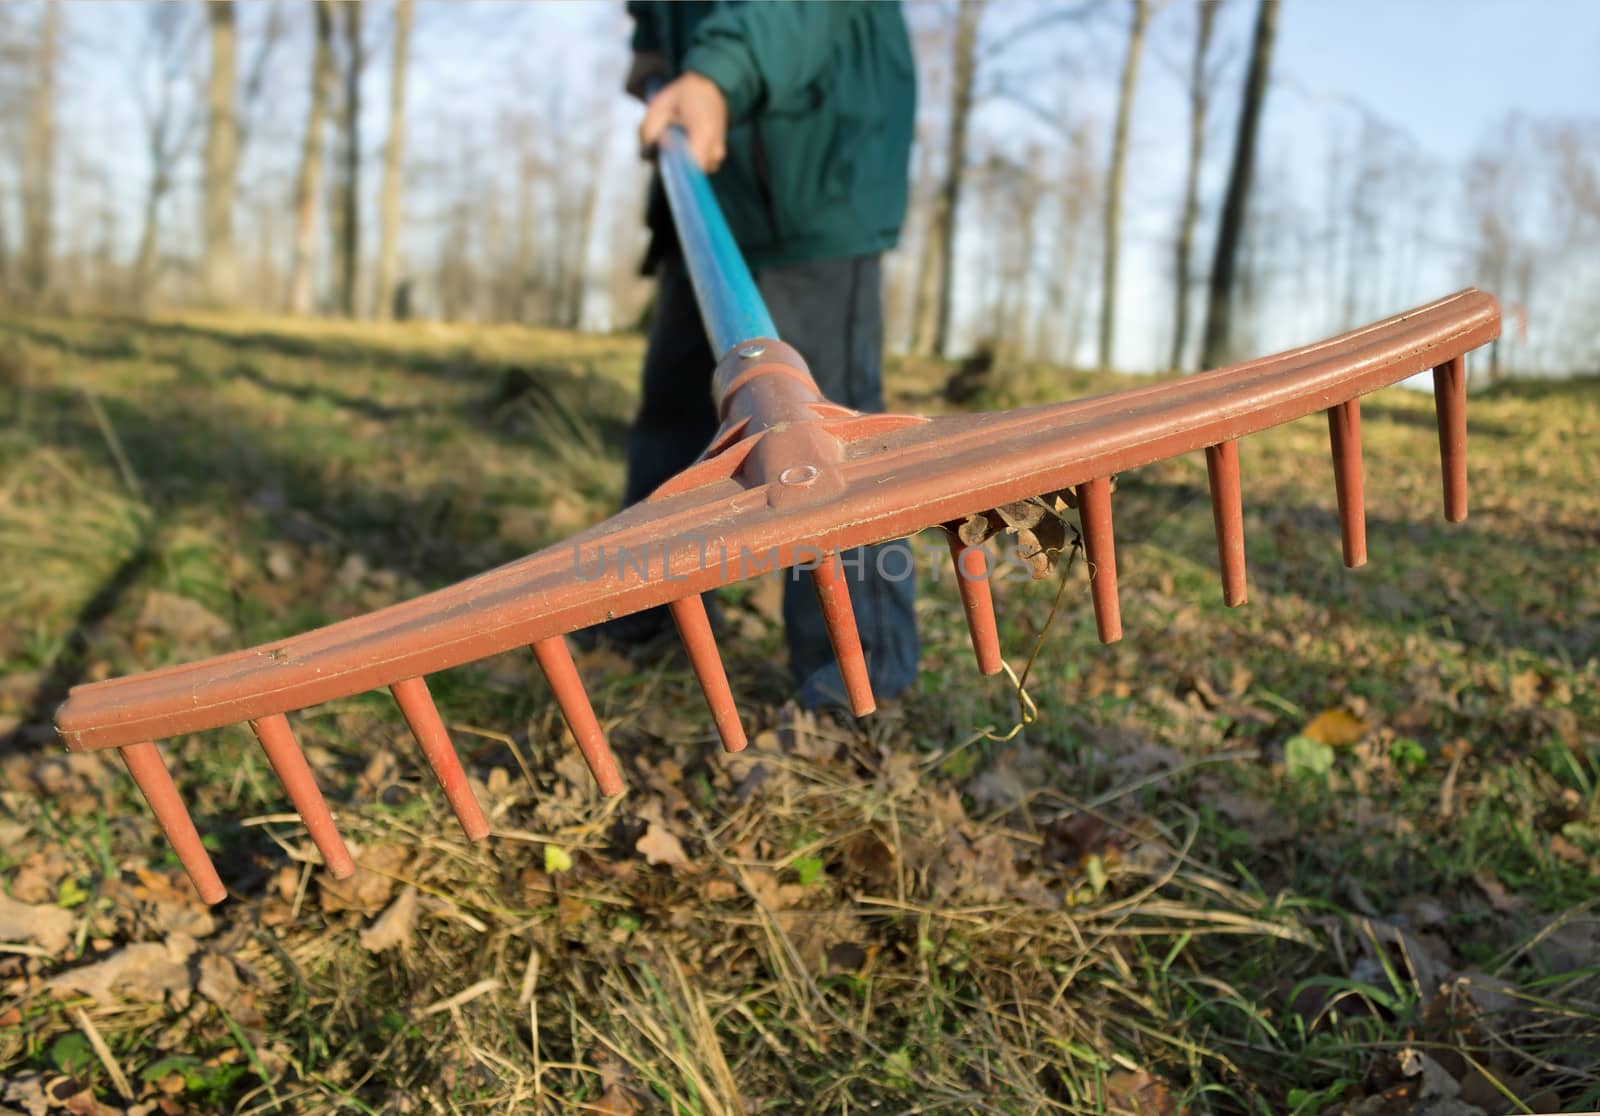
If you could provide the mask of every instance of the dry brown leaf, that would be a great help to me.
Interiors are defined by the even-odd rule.
[[[394,876],[403,870],[411,856],[411,850],[399,843],[384,843],[365,851],[360,857],[356,874],[345,880],[336,880],[319,872],[321,904],[324,911],[355,910],[368,917],[374,916],[388,904],[396,886]]]
[[[1119,1071],[1108,1076],[1105,1081],[1107,1112],[1139,1116],[1172,1116],[1176,1111],[1176,1106],[1164,1082],[1143,1069],[1135,1071]]]
[[[795,883],[786,884],[780,883],[777,874],[762,870],[752,870],[746,874],[746,882],[753,897],[762,905],[771,911],[782,911],[801,901],[805,894],[805,887]]]
[[[1593,874],[1600,869],[1600,864],[1597,864],[1596,859],[1577,847],[1562,834],[1552,834],[1550,841],[1550,852],[1560,859],[1585,868]]]
[[[1369,729],[1366,722],[1343,709],[1335,708],[1322,711],[1304,727],[1301,734],[1329,747],[1335,748],[1352,746],[1363,738]]]
[[[25,902],[40,902],[52,900],[57,893],[59,882],[71,871],[72,863],[60,846],[53,843],[28,853],[10,873],[9,888],[12,897]]]
[[[196,949],[194,940],[183,934],[173,934],[163,943],[137,943],[119,950],[103,960],[68,970],[46,981],[46,987],[58,990],[76,991],[90,996],[102,1005],[114,1004],[119,997],[132,1001],[160,1002],[168,992],[185,994],[191,989],[189,963]]]
[[[688,858],[679,839],[658,822],[651,821],[644,835],[639,838],[635,845],[636,851],[644,855],[648,864],[655,865],[684,866],[688,864]]]
[[[71,912],[49,904],[31,904],[20,902],[0,892],[0,940],[12,942],[33,942],[53,955],[63,951],[72,938],[75,919]]]
[[[1472,878],[1475,884],[1484,894],[1494,908],[1502,913],[1513,913],[1521,909],[1524,905],[1522,898],[1510,892],[1490,867],[1484,866],[1475,871]]]
[[[399,894],[386,910],[368,927],[358,932],[361,946],[374,954],[390,949],[408,947],[416,925],[419,902],[417,888],[408,884],[402,888]]]
[[[582,1110],[599,1116],[635,1116],[639,1111],[637,1103],[629,1093],[616,1083],[611,1083],[598,1099],[582,1106]]]
[[[146,598],[136,623],[137,628],[143,631],[166,634],[183,643],[200,642],[226,638],[232,633],[231,625],[195,600],[160,590],[152,590]]]
[[[0,1094],[0,1101],[9,1106],[13,1106],[30,1116],[47,1116],[52,1101],[45,1088],[45,1079],[41,1073],[18,1074],[9,1080]]]
[[[1532,706],[1538,703],[1543,685],[1542,677],[1536,671],[1528,670],[1512,675],[1508,685],[1508,693],[1514,706]]]
[[[895,883],[897,874],[896,862],[898,858],[895,849],[890,845],[874,830],[865,830],[855,835],[846,845],[844,851],[845,864],[849,870],[863,877],[872,888],[880,891],[885,890]]]

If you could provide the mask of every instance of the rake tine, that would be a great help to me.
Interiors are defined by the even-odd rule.
[[[725,751],[732,753],[742,751],[747,745],[747,740],[714,637],[705,605],[699,593],[669,603],[669,608],[722,740]]]
[[[1335,470],[1336,493],[1339,515],[1344,565],[1352,569],[1363,566],[1367,559],[1364,501],[1364,483],[1361,444],[1360,405],[1358,397],[1328,410],[1331,449]]]
[[[475,841],[488,835],[490,827],[471,789],[464,771],[424,679],[418,677],[395,683],[389,688],[468,839]]]
[[[1091,588],[1099,638],[1104,644],[1121,640],[1122,635],[1109,479],[1097,478],[1078,485],[1076,490],[1091,580]]]
[[[1434,394],[1442,463],[1445,517],[1450,522],[1462,522],[1468,513],[1466,439],[1467,441],[1465,356],[1458,356],[1433,370],[1435,390]]]
[[[146,799],[159,824],[205,904],[215,904],[223,900],[227,893],[203,844],[188,810],[181,799],[156,744],[152,742],[143,742],[119,748],[130,774]]]
[[[1217,540],[1225,604],[1230,607],[1236,607],[1247,602],[1247,581],[1237,440],[1230,440],[1205,448],[1214,523]]]
[[[619,766],[605,738],[577,671],[564,637],[555,636],[533,643],[532,649],[583,756],[603,795],[609,797],[621,793],[624,786]]]
[[[848,587],[838,555],[835,550],[822,558],[812,573],[812,578],[832,646],[854,715],[860,717],[872,714],[876,707]]]
[[[986,554],[981,546],[966,546],[956,533],[946,531],[947,540],[956,569],[957,581],[972,643],[980,672],[984,675],[998,674],[1003,668]]]
[[[336,879],[345,879],[355,874],[356,866],[336,828],[333,818],[315,781],[306,758],[296,741],[285,715],[273,714],[249,722],[294,807],[305,823],[308,833],[321,852],[326,865]]]

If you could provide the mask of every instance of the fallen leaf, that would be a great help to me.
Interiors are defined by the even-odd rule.
[[[584,1111],[600,1116],[636,1116],[639,1110],[638,1106],[632,1095],[613,1082],[595,1101],[582,1106]]]
[[[30,903],[35,903],[55,898],[60,882],[71,870],[71,862],[59,846],[52,844],[28,854],[13,871],[9,882],[11,894],[15,899]]]
[[[1522,898],[1510,892],[1490,867],[1485,866],[1478,869],[1473,875],[1472,880],[1488,899],[1494,909],[1503,913],[1513,913],[1521,909],[1524,905]]]
[[[574,864],[573,860],[569,852],[558,845],[547,843],[544,847],[543,855],[544,867],[545,872],[552,875],[571,870]]]
[[[239,994],[241,986],[236,968],[229,959],[215,952],[207,952],[201,956],[199,964],[199,977],[195,989],[205,998],[224,1007],[229,1007]]]
[[[1284,760],[1286,773],[1293,778],[1325,779],[1332,770],[1335,762],[1334,752],[1331,746],[1303,734],[1299,734],[1289,738],[1285,744]]]
[[[651,822],[643,836],[636,842],[635,849],[646,857],[647,863],[654,865],[684,866],[688,864],[688,859],[679,839],[658,822]]]
[[[1550,837],[1550,851],[1558,858],[1572,864],[1585,868],[1592,873],[1596,873],[1598,867],[1595,858],[1582,851],[1564,836],[1558,833]]]
[[[1535,671],[1530,670],[1517,673],[1511,677],[1508,687],[1508,693],[1514,706],[1532,706],[1538,703],[1543,683],[1541,676]]]
[[[163,943],[137,943],[119,950],[103,960],[68,970],[46,981],[46,988],[79,992],[90,996],[102,1005],[114,1005],[119,997],[132,1001],[160,1002],[168,992],[186,994],[190,988],[189,962],[196,949],[194,940],[183,934],[173,934]]]
[[[1003,812],[1022,802],[1029,795],[1029,788],[1015,768],[1006,763],[997,763],[981,773],[969,783],[968,790],[978,811],[983,814],[999,811]]]
[[[181,642],[204,642],[228,637],[232,630],[229,624],[197,601],[180,595],[159,590],[152,590],[145,599],[135,626],[144,631],[169,635]]]
[[[1343,709],[1333,708],[1320,713],[1302,729],[1301,735],[1331,748],[1348,747],[1362,739],[1369,730],[1366,722]]]
[[[416,925],[418,908],[418,893],[415,887],[408,884],[403,888],[390,906],[368,927],[358,932],[361,946],[374,954],[396,948],[404,948],[408,946]]]
[[[10,1079],[5,1085],[4,1093],[0,1093],[0,1100],[9,1106],[15,1106],[29,1116],[47,1116],[51,1103],[51,1099],[45,1090],[43,1075],[35,1073],[19,1075]]]
[[[1119,1071],[1108,1076],[1105,1083],[1107,1112],[1140,1116],[1169,1116],[1176,1111],[1173,1101],[1165,1085],[1160,1079],[1141,1069],[1136,1071]]]
[[[358,869],[355,875],[345,880],[336,880],[324,874],[319,874],[319,887],[322,909],[327,912],[351,909],[369,917],[374,916],[388,904],[396,886],[395,876],[403,870],[411,857],[411,850],[398,843],[384,843],[367,850],[358,858]]]
[[[846,866],[849,870],[862,876],[876,890],[884,890],[896,882],[898,856],[896,852],[875,830],[865,830],[855,835],[844,847],[844,858]]]
[[[65,949],[72,937],[75,918],[71,912],[49,904],[31,904],[20,902],[0,893],[0,940],[15,942],[33,942],[53,955]]]
[[[274,544],[268,548],[265,563],[266,570],[277,581],[288,581],[296,577],[297,567],[293,550],[285,544]]]

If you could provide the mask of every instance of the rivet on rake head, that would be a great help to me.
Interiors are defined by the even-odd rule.
[[[761,356],[766,352],[766,347],[759,344],[750,344],[739,349],[737,355],[744,360],[752,360]]]
[[[787,467],[778,475],[780,483],[789,486],[803,486],[808,485],[815,481],[819,474],[819,470],[814,465],[807,464]]]

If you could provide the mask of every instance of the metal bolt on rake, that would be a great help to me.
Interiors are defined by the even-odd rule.
[[[247,721],[333,875],[346,878],[356,869],[286,717],[290,712],[368,690],[388,687],[469,839],[490,832],[427,688],[428,675],[529,645],[602,792],[617,795],[624,782],[575,667],[564,636],[609,618],[667,604],[726,750],[739,751],[747,741],[700,594],[753,573],[804,564],[810,571],[853,711],[866,716],[875,705],[839,553],[935,527],[947,533],[978,666],[985,675],[1003,669],[984,550],[964,543],[956,531],[973,516],[1045,493],[1074,491],[1086,548],[1099,637],[1108,643],[1121,637],[1109,477],[1114,473],[1202,450],[1206,455],[1225,602],[1234,607],[1247,599],[1238,438],[1320,411],[1328,415],[1344,563],[1355,568],[1366,560],[1359,396],[1432,368],[1447,520],[1466,518],[1465,353],[1499,336],[1499,308],[1490,294],[1470,289],[1316,344],[1187,378],[1067,403],[948,417],[860,413],[824,399],[799,353],[781,341],[703,176],[676,130],[661,145],[660,168],[708,336],[721,357],[713,380],[722,426],[699,460],[640,503],[561,544],[425,596],[289,638],[206,660],[77,687],[57,712],[57,730],[69,750],[118,749],[204,901],[215,903],[227,894],[154,741]],[[659,553],[665,577],[648,577],[604,554]],[[723,560],[707,560],[708,539]]]

